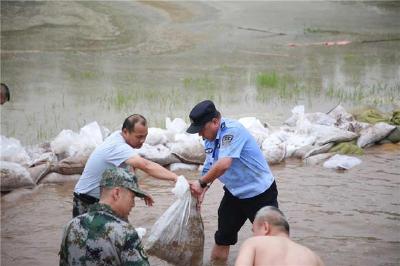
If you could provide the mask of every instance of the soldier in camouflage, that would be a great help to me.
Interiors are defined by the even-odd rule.
[[[114,167],[106,170],[103,174],[100,185],[101,189],[100,201],[90,207],[88,212],[71,220],[65,227],[60,250],[60,265],[149,265],[148,258],[136,230],[128,221],[128,216],[131,210],[134,206],[134,196],[144,198],[149,196],[138,187],[136,177],[124,169]]]

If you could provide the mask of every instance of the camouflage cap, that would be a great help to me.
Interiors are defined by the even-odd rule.
[[[136,176],[131,173],[127,170],[122,168],[114,167],[105,170],[102,176],[102,178],[100,183],[100,187],[123,187],[128,189],[134,192],[137,197],[143,198],[148,196],[148,194],[140,189],[138,185]]]

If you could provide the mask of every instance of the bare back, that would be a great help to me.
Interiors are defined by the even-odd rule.
[[[239,266],[256,265],[260,266],[271,265],[277,265],[282,266],[287,265],[294,266],[292,265],[300,266],[304,265],[311,266],[320,266],[324,264],[316,254],[306,247],[300,245],[292,241],[288,237],[274,236],[257,236],[249,239],[244,242],[241,248],[235,265]]]

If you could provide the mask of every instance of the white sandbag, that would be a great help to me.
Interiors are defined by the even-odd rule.
[[[360,136],[357,141],[357,145],[362,148],[372,144],[379,141],[383,139],[391,133],[396,127],[383,122],[379,122],[379,123],[365,129],[360,132]]]
[[[89,156],[92,151],[99,145],[103,142],[104,129],[99,126],[97,122],[93,122],[88,124],[81,128],[79,134],[76,133],[69,129],[61,131],[58,135],[51,143],[51,147],[52,151],[56,154],[61,154],[65,153],[67,157],[76,156]]]
[[[339,125],[345,122],[350,122],[355,120],[354,116],[346,111],[345,108],[340,105],[338,105],[332,110],[328,113],[328,115],[335,119]]]
[[[21,145],[20,141],[14,138],[8,138],[2,135],[0,137],[0,160],[3,161],[7,161],[16,163],[27,166],[31,163],[31,159],[24,147]]]
[[[163,145],[159,144],[154,146],[149,145],[145,142],[142,147],[138,150],[139,155],[140,155],[144,158],[162,165],[168,165],[172,163],[176,163],[181,162],[176,156],[172,154],[171,150],[167,147]]]
[[[190,171],[194,171],[198,169],[198,164],[194,164],[178,163],[174,163],[169,165],[169,169],[172,171],[185,170]]]
[[[80,177],[80,175],[79,174],[71,175],[64,175],[57,173],[53,172],[48,174],[39,182],[43,184],[50,183],[64,183],[68,182],[77,181]]]
[[[357,138],[358,136],[356,133],[344,130],[338,128],[333,126],[317,125],[312,125],[311,134],[312,135],[316,137],[316,141],[319,145],[323,145],[327,143],[334,142],[339,142],[337,143],[350,141]]]
[[[269,164],[276,164],[282,162],[286,155],[286,143],[282,143],[275,145],[276,144],[269,145],[271,146],[263,145],[262,151],[264,156]]]
[[[30,166],[33,166],[41,164],[48,162],[50,163],[52,162],[56,162],[57,160],[56,154],[55,153],[50,151],[51,152],[47,152],[40,154],[35,154],[33,158],[32,156],[32,160]]]
[[[37,165],[27,168],[27,170],[29,173],[31,178],[35,184],[38,184],[43,177],[44,177],[51,172],[50,168],[51,168],[50,162],[46,162],[48,163],[45,163]]]
[[[331,142],[323,145],[317,145],[313,146],[313,148],[306,153],[304,155],[303,159],[312,156],[319,154],[328,152],[334,145],[334,144],[335,143]]]
[[[70,146],[75,140],[79,138],[79,134],[76,133],[69,129],[63,129],[57,136],[50,144],[52,151],[56,154],[58,154],[67,153]]]
[[[51,163],[51,171],[54,172],[65,175],[83,174],[82,173],[83,171],[87,161],[89,157],[85,155],[86,156],[78,156],[68,157],[58,162],[55,162]]]
[[[26,168],[17,163],[4,161],[0,161],[0,173],[1,187],[1,191],[10,191],[19,188],[31,188],[35,185],[29,173]]]
[[[203,142],[198,138],[190,138],[192,139],[185,138],[184,141],[182,137],[182,140],[177,142],[167,144],[167,147],[170,149],[172,154],[173,154],[179,158],[181,162],[185,163],[194,164],[200,164],[204,163],[205,159],[205,155],[204,146]],[[179,134],[175,135],[178,136]]]
[[[258,142],[259,147],[261,147],[263,142],[267,137],[269,133],[269,132],[268,128],[264,127],[264,125],[255,117],[243,117],[245,118],[240,118],[238,121],[245,127],[256,140],[257,144]]]
[[[351,168],[359,164],[361,164],[362,161],[359,159],[355,157],[343,155],[336,154],[328,160],[324,162],[323,167],[327,168],[336,169],[341,169],[346,170]]]
[[[259,120],[255,117],[245,117],[238,119],[238,123],[239,121],[245,128],[249,130],[249,129],[253,129],[262,131],[266,131],[266,133],[268,133],[268,129],[265,128]]]
[[[309,145],[313,145],[315,142],[316,138],[313,136],[302,135],[296,134],[291,134],[289,138],[285,141],[286,145],[286,158],[291,157],[294,153],[294,152],[302,147]]]
[[[324,113],[318,112],[314,113],[309,113],[305,114],[306,119],[311,123],[314,124],[325,125],[330,126],[334,126],[336,122],[336,119]]]
[[[297,105],[299,106],[295,106],[291,111],[292,112],[292,116],[283,123],[291,127],[295,127],[298,119],[299,119],[300,116],[304,115],[304,106],[302,105]]]
[[[149,255],[157,256],[157,257],[175,265],[190,265],[197,266],[202,265],[204,248],[204,228],[200,212],[196,207],[197,199],[192,197],[187,180],[183,176],[179,176],[175,186],[172,191],[178,199],[167,209],[155,223],[151,229],[148,239],[145,243],[145,247]]]
[[[68,150],[68,156],[89,156],[94,149],[103,142],[103,136],[101,128],[97,122],[93,122],[86,125],[80,129],[79,137],[72,144]]]
[[[175,118],[172,122],[171,120],[168,116],[166,119],[166,130],[175,133],[184,133],[188,127],[183,119],[179,118]]]
[[[159,144],[163,144],[164,146],[168,141],[167,132],[168,131],[163,129],[151,127],[152,128],[148,128],[148,135],[147,135],[145,143],[150,144],[148,145],[154,146]]]
[[[348,122],[343,122],[342,124],[338,125],[338,128],[356,133],[358,135],[360,135],[361,131],[366,129],[372,126],[371,124],[363,122],[355,121],[352,121]]]
[[[272,145],[278,145],[287,140],[288,138],[288,134],[284,132],[278,131],[279,132],[274,132],[269,135],[268,136],[263,142],[261,146],[262,151],[263,150]]]
[[[323,153],[315,155],[305,158],[303,161],[305,165],[307,165],[312,166],[317,165],[330,158],[334,155],[336,154],[334,153]]]

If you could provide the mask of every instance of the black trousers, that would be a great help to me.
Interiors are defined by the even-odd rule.
[[[257,211],[263,207],[268,206],[274,206],[278,208],[278,202],[277,200],[278,192],[275,180],[266,191],[254,197],[245,199],[240,199],[234,196],[224,187],[225,192],[220,204],[218,211],[218,229],[215,234],[215,243],[218,245],[234,245],[237,241],[238,232],[246,221],[248,219],[253,223]]]

